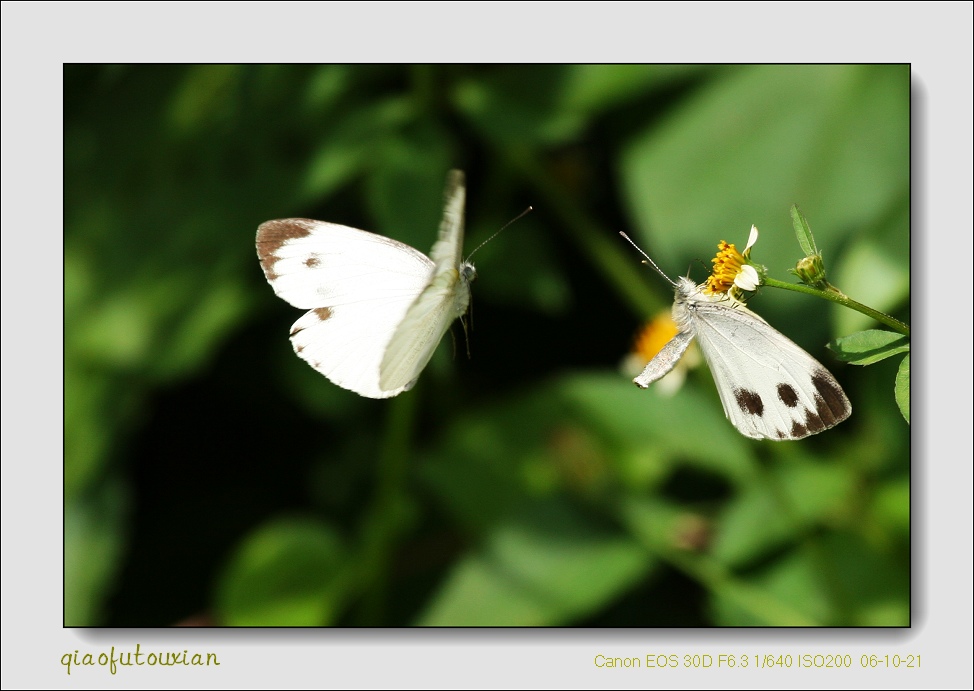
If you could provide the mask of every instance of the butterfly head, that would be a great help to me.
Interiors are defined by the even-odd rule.
[[[459,274],[461,282],[468,284],[473,282],[477,277],[477,273],[473,264],[468,261],[464,261],[459,268]]]

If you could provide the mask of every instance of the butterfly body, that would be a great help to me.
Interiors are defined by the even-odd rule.
[[[766,438],[775,440],[800,439],[832,427],[850,416],[852,407],[841,387],[830,372],[796,344],[772,327],[761,317],[726,295],[710,295],[688,278],[682,276],[675,284],[675,298],[671,313],[679,331],[646,366],[634,380],[637,386],[645,388],[671,370],[686,350],[692,340],[696,339],[713,375],[726,416],[743,435],[757,439]]]
[[[370,232],[328,222],[297,218],[268,221],[259,226],[256,240],[257,252],[264,274],[277,295],[294,306],[308,310],[291,328],[290,337],[295,352],[335,384],[370,398],[387,398],[412,388],[452,321],[466,312],[470,301],[470,284],[477,275],[471,263],[462,261],[464,187],[462,172],[453,170],[448,178],[444,216],[430,258],[404,243]]]

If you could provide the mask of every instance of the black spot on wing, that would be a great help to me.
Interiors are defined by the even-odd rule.
[[[776,388],[779,400],[791,409],[796,406],[799,399],[796,391],[791,385],[784,383],[779,383]]]
[[[760,417],[763,415],[764,407],[763,401],[758,393],[752,390],[744,389],[737,389],[734,391],[735,399],[742,412]]]
[[[305,266],[311,269],[315,268],[320,262],[317,255],[311,255],[304,262]]]

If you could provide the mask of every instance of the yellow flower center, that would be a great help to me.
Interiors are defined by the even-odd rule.
[[[735,278],[740,274],[746,262],[745,258],[736,248],[734,244],[721,241],[718,246],[718,252],[712,261],[714,267],[711,275],[706,282],[705,291],[710,294],[727,293],[733,286]]]

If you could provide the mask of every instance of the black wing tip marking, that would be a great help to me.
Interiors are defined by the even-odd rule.
[[[277,219],[264,222],[258,228],[256,238],[256,247],[259,260],[266,277],[270,282],[278,277],[273,268],[278,259],[278,251],[289,240],[300,239],[310,235],[315,225],[320,222],[311,219],[295,218]],[[318,261],[312,257],[308,261]]]
[[[851,405],[842,389],[832,375],[823,369],[812,373],[811,383],[816,392],[814,399],[814,410],[801,406],[797,391],[792,385],[782,382],[775,387],[778,400],[790,409],[794,409],[804,419],[794,419],[789,430],[774,429],[773,436],[766,437],[775,440],[795,440],[804,438],[831,428],[845,420],[851,415]],[[763,417],[765,406],[760,394],[753,390],[742,388],[734,390],[734,400],[741,412],[748,416]]]
[[[851,405],[844,392],[831,374],[824,370],[821,370],[812,375],[812,383],[819,395],[816,400],[818,414],[832,426],[848,418],[851,413]]]
[[[297,218],[290,218],[286,219],[277,219],[264,222],[258,227],[256,239],[258,246],[279,246],[288,240],[303,238],[311,233],[313,229],[319,222],[311,219]]]

